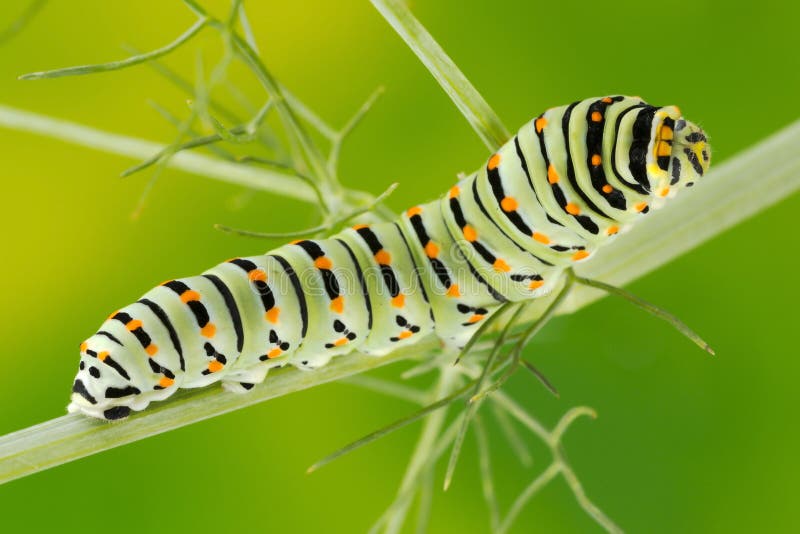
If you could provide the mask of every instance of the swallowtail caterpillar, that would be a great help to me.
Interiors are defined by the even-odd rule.
[[[635,97],[613,96],[592,98],[548,110],[525,125],[478,170],[462,179],[439,199],[412,207],[395,221],[351,227],[326,239],[296,241],[258,256],[230,259],[197,276],[170,280],[147,292],[141,299],[111,314],[96,333],[80,345],[81,358],[68,410],[107,420],[121,419],[173,394],[177,389],[203,387],[219,381],[226,389],[245,392],[264,380],[270,368],[289,364],[309,371],[324,365],[333,357],[355,350],[378,357],[433,333],[447,345],[462,348],[479,326],[505,302],[537,298],[550,292],[564,270],[578,262],[590,260],[596,250],[681,189],[695,184],[708,170],[711,152],[702,129],[683,118],[677,107],[654,107]]]

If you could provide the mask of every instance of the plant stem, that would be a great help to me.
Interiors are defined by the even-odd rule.
[[[172,42],[165,46],[149,52],[133,56],[123,60],[110,62],[101,64],[83,65],[47,71],[41,71],[21,75],[18,79],[23,80],[31,80],[81,75],[118,70],[126,68],[165,56],[187,42],[201,31],[209,23],[208,19],[201,17],[187,30]]]
[[[145,159],[165,149],[165,145],[141,139],[108,132],[75,123],[9,107],[0,105],[0,126],[19,131],[43,135],[81,146],[140,160]],[[176,154],[168,161],[167,166],[189,173],[259,190],[269,191],[275,194],[312,203],[317,202],[317,197],[311,187],[302,180],[292,175],[226,161],[202,154],[185,152]]]
[[[408,357],[418,350],[433,350],[436,344],[431,340],[421,347],[417,346],[381,358],[355,354],[337,358],[327,365],[312,373],[287,368],[274,371],[269,378],[245,394],[229,393],[218,387],[181,390],[173,396],[171,402],[155,403],[145,412],[133,415],[123,422],[111,423],[89,418],[80,414],[71,414],[4,436],[0,438],[0,484],[92,454],[125,444],[290,393],[379,367]]]
[[[421,473],[431,455],[446,419],[447,410],[438,410],[427,418],[408,466],[397,495],[410,494],[409,498],[393,505],[394,511],[387,518],[385,534],[396,534],[402,526],[413,496],[409,490],[418,480]],[[458,386],[460,373],[453,368],[445,367],[442,371],[434,393],[435,399],[442,399],[451,394]]]
[[[403,0],[370,0],[374,6],[394,29],[428,69],[470,124],[490,151],[494,151],[510,138],[510,134],[494,111],[420,22],[413,15]]]

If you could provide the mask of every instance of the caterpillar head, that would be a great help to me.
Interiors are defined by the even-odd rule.
[[[669,168],[670,184],[691,187],[700,178],[706,174],[710,165],[711,151],[705,134],[699,126],[680,118],[675,124],[671,159]]]
[[[672,196],[679,188],[692,186],[707,173],[710,163],[711,153],[706,135],[700,127],[684,119],[676,106],[659,109],[656,115],[652,148],[652,167],[656,176],[654,194],[658,197]]]

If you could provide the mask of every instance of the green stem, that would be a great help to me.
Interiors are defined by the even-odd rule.
[[[336,358],[327,365],[311,373],[288,368],[273,371],[268,379],[245,394],[227,393],[220,386],[178,391],[168,402],[154,404],[142,413],[133,415],[123,422],[110,423],[90,418],[80,414],[71,414],[4,436],[0,438],[0,484],[80,458],[248,406],[270,399],[383,366],[409,357],[420,350],[433,350],[437,344],[431,340],[423,344],[382,358],[355,354]]]
[[[269,95],[275,99],[275,105],[290,134],[298,141],[308,162],[316,177],[320,178],[327,186],[336,200],[342,194],[340,185],[333,180],[328,171],[323,158],[298,120],[290,107],[286,104],[285,99],[279,86],[256,53],[245,40],[234,34],[234,42],[238,54],[253,71]]]
[[[405,417],[400,419],[345,446],[315,463],[307,469],[307,473],[311,473],[328,464],[342,456],[377,440],[418,420],[447,406],[456,400],[465,396],[471,385],[471,383],[442,398]]]
[[[428,69],[470,124],[489,150],[494,151],[510,138],[510,134],[494,111],[420,22],[413,15],[403,0],[371,0],[372,4],[395,30]]]
[[[126,68],[165,56],[187,42],[201,31],[209,22],[208,18],[200,17],[189,29],[168,45],[150,52],[130,57],[126,59],[100,64],[77,66],[54,70],[29,73],[19,76],[19,80],[31,80],[81,75],[118,70]]]
[[[10,25],[0,32],[0,47],[15,36],[32,21],[36,15],[47,2],[47,0],[31,0],[31,2],[27,5],[23,11]]]
[[[387,518],[385,534],[396,534],[401,529],[413,496],[412,488],[418,483],[421,474],[428,463],[429,459],[434,456],[437,441],[446,420],[446,410],[439,410],[426,420],[398,492],[398,496],[409,495],[409,497],[396,502],[392,507],[392,511]],[[459,372],[451,368],[444,368],[442,372],[434,394],[436,398],[443,399],[453,395],[451,393],[458,385]],[[464,394],[468,391],[462,387]]]
[[[563,286],[549,304],[540,317],[536,319],[528,329],[523,332],[519,340],[511,350],[510,355],[511,363],[501,377],[487,388],[477,391],[471,398],[469,402],[474,403],[497,390],[515,373],[519,366],[522,350],[549,321],[568,294],[573,282],[570,274],[566,280]],[[498,345],[502,345],[506,341],[512,322],[516,321],[518,313],[523,311],[522,306],[506,327],[498,341]],[[543,383],[549,387],[549,382],[545,379]],[[552,390],[552,385],[548,389]]]
[[[214,225],[216,229],[225,232],[248,237],[272,239],[282,238],[285,239],[294,238],[312,235],[327,231],[340,226],[362,215],[371,211],[375,205],[381,202],[392,193],[398,184],[394,183],[382,193],[368,206],[355,211],[339,219],[312,227],[297,231],[289,232],[270,233],[260,232],[238,229],[219,224]]]
[[[588,279],[573,275],[575,281],[582,285],[596,288],[629,301],[636,306],[652,315],[669,323],[682,334],[711,355],[715,355],[714,350],[695,332],[676,316],[661,308],[623,289],[595,280]]]
[[[108,132],[75,123],[0,105],[0,125],[14,130],[38,134],[82,146],[139,160],[145,159],[165,150],[166,146],[155,142]],[[168,162],[166,166],[196,175],[234,184],[312,203],[317,203],[318,199],[312,188],[302,180],[289,174],[243,165],[196,153],[182,152],[175,154]]]
[[[508,531],[519,514],[531,498],[554,479],[561,472],[561,466],[557,463],[551,463],[532,483],[528,485],[522,493],[515,500],[512,506],[497,531],[498,534],[503,534]]]

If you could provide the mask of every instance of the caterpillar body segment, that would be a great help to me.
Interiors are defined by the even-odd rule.
[[[120,419],[170,395],[179,388],[203,387],[218,381],[227,389],[243,392],[263,381],[269,369],[289,364],[308,371],[326,364],[332,357],[356,350],[378,357],[433,333],[449,346],[461,348],[501,303],[536,298],[549,292],[565,268],[591,257],[594,251],[685,186],[691,186],[707,172],[711,157],[707,139],[701,129],[684,119],[676,107],[652,107],[638,98],[612,96],[593,98],[549,110],[528,122],[477,171],[462,178],[439,199],[409,208],[394,222],[354,226],[326,239],[296,241],[261,255],[229,259],[198,276],[169,280],[146,293],[142,298],[112,314],[94,335],[80,345],[81,359],[68,410],[110,420]]]

